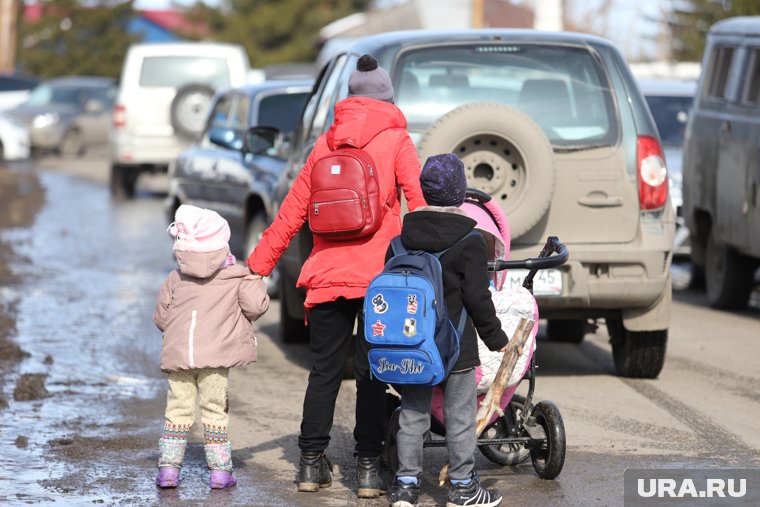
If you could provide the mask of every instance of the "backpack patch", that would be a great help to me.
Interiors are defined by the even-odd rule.
[[[419,251],[407,251],[401,243],[400,237],[395,237],[391,243],[395,255],[386,264],[383,271],[370,282],[364,301],[365,338],[371,346],[368,356],[371,373],[380,381],[392,384],[438,385],[447,377],[459,358],[459,343],[467,315],[464,309],[456,330],[450,320],[443,293],[442,269],[439,259],[448,249],[435,253]]]

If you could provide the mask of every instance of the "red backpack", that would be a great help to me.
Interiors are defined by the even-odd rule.
[[[371,235],[379,229],[385,214],[395,203],[397,192],[393,192],[385,203],[380,202],[380,187],[376,167],[370,155],[361,149],[347,146],[342,146],[316,161],[311,171],[311,193],[309,205],[309,224],[312,234],[334,240],[355,240]]]

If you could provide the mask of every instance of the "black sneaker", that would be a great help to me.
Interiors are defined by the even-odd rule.
[[[358,482],[357,495],[360,498],[376,498],[385,492],[385,485],[381,477],[381,470],[379,458],[357,458],[357,484]]]
[[[409,484],[402,482],[397,479],[391,487],[388,498],[391,507],[418,507],[419,491],[419,485],[415,484]]]
[[[332,466],[324,453],[319,453],[303,452],[300,458],[300,465],[297,482],[298,484],[298,491],[303,492],[315,492],[322,488],[326,488],[331,486],[331,482]]]
[[[469,483],[461,484],[452,484],[449,489],[447,507],[472,507],[476,506],[483,507],[494,507],[500,504],[502,500],[502,496],[498,491],[486,489],[479,484],[479,480],[477,475],[473,474],[472,478]]]

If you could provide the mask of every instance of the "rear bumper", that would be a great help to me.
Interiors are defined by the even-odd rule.
[[[672,259],[672,248],[645,249],[622,244],[616,252],[608,245],[579,245],[567,244],[570,254],[568,262],[559,267],[563,277],[562,295],[556,296],[536,296],[541,318],[602,318],[610,316],[619,316],[621,311],[649,307],[656,303],[669,288],[668,278]],[[512,249],[511,258],[516,259],[536,256],[536,251],[521,249]],[[672,242],[672,234],[666,240]]]
[[[181,152],[189,147],[193,143],[174,136],[130,136],[124,133],[115,133],[111,141],[113,163],[123,165],[154,165],[166,168]]]

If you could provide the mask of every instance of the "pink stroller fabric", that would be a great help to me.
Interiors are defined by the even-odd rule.
[[[499,405],[503,409],[507,406],[528,369],[535,349],[535,340],[538,330],[538,306],[530,291],[521,287],[517,289],[503,289],[507,274],[505,270],[494,273],[492,295],[499,319],[505,332],[511,338],[521,317],[533,318],[535,323],[525,351],[520,357]],[[509,259],[510,249],[510,240],[509,223],[502,209],[493,199],[482,204],[488,211],[476,204],[465,201],[461,209],[477,222],[476,228],[482,232],[486,240],[490,259]],[[490,351],[480,339],[478,339],[481,366],[476,368],[477,396],[479,406],[492,382],[503,355],[502,353]],[[443,390],[437,386],[433,390],[431,414],[437,421],[444,423],[443,410]],[[497,418],[499,414],[494,414],[491,422]]]

